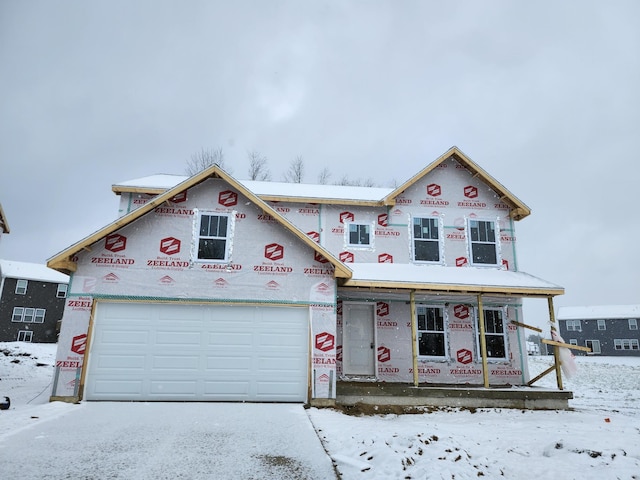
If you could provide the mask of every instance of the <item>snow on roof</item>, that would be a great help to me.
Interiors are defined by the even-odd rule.
[[[52,283],[68,283],[70,278],[66,275],[47,267],[46,265],[40,264],[12,261],[4,260],[0,259],[0,275],[3,277],[51,282]]]
[[[584,306],[560,307],[557,316],[558,320],[576,320],[599,319],[619,319],[640,318],[640,305],[606,305],[602,306]]]
[[[487,268],[465,267],[450,267],[435,265],[398,264],[382,263],[376,264],[366,263],[349,263],[348,267],[354,272],[352,278],[344,283],[345,286],[358,286],[373,282],[381,284],[394,284],[398,287],[413,288],[418,284],[424,284],[427,288],[430,284],[446,287],[454,287],[458,290],[465,286],[471,291],[490,291],[511,290],[522,293],[546,293],[561,294],[565,292],[562,287],[525,273]]]
[[[390,188],[334,185],[324,185],[297,183],[237,180],[258,196],[275,197],[312,198],[332,200],[367,201],[379,201],[394,190]],[[157,174],[150,176],[121,182],[112,186],[113,191],[118,192],[128,191],[134,189],[142,189],[155,190],[171,188],[190,177],[185,176],[165,174]]]

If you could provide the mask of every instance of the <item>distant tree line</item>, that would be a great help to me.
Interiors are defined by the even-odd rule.
[[[233,169],[226,161],[223,149],[219,148],[203,148],[199,151],[191,155],[187,162],[186,173],[191,176],[215,164],[232,175]],[[247,175],[249,180],[264,181],[273,181],[267,158],[256,151],[247,151],[248,168]],[[325,166],[318,175],[317,183],[323,185],[334,184],[332,185],[355,186],[374,187],[378,186],[371,177],[364,179],[352,179],[345,175],[338,180],[331,183],[332,172]],[[289,183],[303,183],[306,171],[304,160],[302,156],[298,154],[290,163],[287,169],[282,176],[282,181]]]

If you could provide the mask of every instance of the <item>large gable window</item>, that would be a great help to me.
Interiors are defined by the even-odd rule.
[[[414,261],[419,262],[440,262],[440,246],[439,223],[438,218],[432,217],[426,218],[413,218],[413,249]]]
[[[494,265],[498,264],[497,253],[497,244],[495,226],[495,222],[491,221],[477,220],[469,220],[471,250],[471,264]]]
[[[483,309],[484,321],[485,337],[487,352],[487,357],[493,359],[506,359],[506,339],[507,333],[503,317],[503,311],[500,309]],[[480,332],[478,332],[478,341],[480,341]]]
[[[416,307],[418,352],[419,356],[446,358],[446,335],[444,309],[440,307],[433,307],[420,305]]]
[[[197,254],[197,260],[208,261],[224,261],[228,260],[232,226],[228,214],[203,212],[199,214],[198,223]]]

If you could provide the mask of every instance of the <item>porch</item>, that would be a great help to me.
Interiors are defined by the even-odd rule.
[[[374,405],[381,407],[390,406],[416,407],[420,406],[431,407],[494,408],[510,408],[540,410],[569,410],[569,400],[573,398],[573,393],[565,390],[552,390],[530,386],[514,387],[492,387],[486,388],[482,385],[444,386],[421,384],[417,386],[407,383],[344,381],[338,380],[336,387],[336,403],[343,406]]]

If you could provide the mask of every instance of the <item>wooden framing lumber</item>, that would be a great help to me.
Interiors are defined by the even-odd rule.
[[[574,350],[578,350],[587,352],[591,352],[591,349],[588,347],[579,346],[555,341],[546,339],[541,339],[541,342],[553,346],[566,348]]]
[[[537,327],[526,324],[513,320],[512,320],[509,322],[520,327],[527,328],[541,333],[542,331],[543,330]]]

